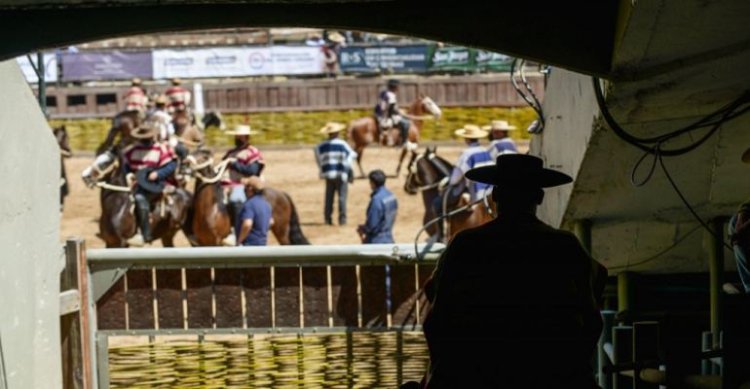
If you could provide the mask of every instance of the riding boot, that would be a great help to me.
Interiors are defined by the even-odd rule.
[[[227,206],[230,216],[232,226],[236,225],[240,215],[240,213],[244,204],[243,202],[233,201],[229,201],[231,202],[228,202]]]
[[[404,143],[405,145],[408,140],[408,136],[409,124],[407,121],[403,120],[399,122],[399,126],[402,143],[401,141],[402,146]]]
[[[151,235],[150,222],[149,218],[150,212],[150,206],[146,197],[142,196],[136,195],[136,207],[137,217],[141,231],[142,236],[145,243],[150,243],[153,239]]]

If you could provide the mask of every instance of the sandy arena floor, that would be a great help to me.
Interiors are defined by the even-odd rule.
[[[313,244],[353,244],[360,243],[355,230],[357,225],[364,222],[366,208],[369,201],[370,190],[367,180],[357,180],[349,187],[348,210],[348,226],[327,226],[323,224],[324,182],[318,178],[317,167],[314,161],[312,146],[307,147],[266,150],[261,149],[267,162],[264,176],[268,186],[286,191],[290,194],[300,214],[303,232]],[[85,239],[88,247],[103,247],[103,243],[97,236],[100,211],[98,189],[87,189],[80,178],[80,172],[93,161],[93,156],[80,156],[65,160],[70,183],[71,193],[66,199],[61,228],[61,238],[79,236]],[[419,229],[424,211],[420,195],[413,196],[407,195],[403,188],[406,171],[404,167],[399,178],[388,178],[386,185],[399,199],[398,217],[393,231],[397,242],[413,242],[415,235]],[[363,164],[366,171],[380,167],[388,174],[393,174],[396,168],[399,150],[383,148],[368,148],[365,152]],[[440,146],[437,153],[451,161],[455,161],[462,149],[457,141],[455,146]],[[176,246],[189,246],[181,231],[176,238]],[[275,238],[269,237],[269,244],[276,245]],[[338,220],[337,211],[334,211],[333,221]],[[153,245],[160,246],[160,242]]]

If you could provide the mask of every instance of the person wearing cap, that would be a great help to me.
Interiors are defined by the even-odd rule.
[[[452,240],[441,256],[426,291],[432,306],[426,317],[423,328],[430,355],[430,367],[426,379],[428,388],[596,388],[591,363],[602,328],[602,321],[598,307],[606,278],[606,269],[590,257],[573,234],[549,226],[536,218],[536,209],[544,197],[544,189],[570,183],[573,179],[564,173],[544,168],[541,158],[517,153],[498,156],[495,164],[469,170],[466,175],[469,180],[494,186],[492,194],[499,217],[479,227],[462,231]],[[540,354],[549,362],[540,367]]]
[[[475,182],[469,182],[465,177],[465,173],[473,168],[482,166],[492,164],[493,160],[485,148],[480,144],[479,140],[487,137],[489,133],[475,125],[467,125],[454,131],[454,135],[463,138],[467,147],[459,157],[444,188],[441,193],[433,202],[433,209],[438,217],[442,216],[444,212],[456,205],[462,193],[467,189],[470,196],[470,201],[475,201],[484,197],[489,189],[488,185]],[[443,238],[442,223],[438,223],[438,240]]]
[[[362,243],[394,243],[392,230],[395,222],[398,206],[398,201],[394,194],[385,187],[386,175],[382,170],[378,169],[370,172],[368,176],[371,189],[371,199],[367,209],[365,224],[358,226],[357,231],[360,236]]]
[[[158,129],[152,123],[146,122],[129,134],[136,141],[125,148],[122,153],[123,167],[126,173],[133,173],[142,178],[137,181],[134,195],[136,212],[136,218],[141,232],[127,242],[135,247],[150,243],[153,239],[151,234],[149,217],[151,202],[160,196],[168,180],[174,175],[177,165],[174,153],[166,143],[155,141]],[[145,174],[138,173],[145,170]]]
[[[182,81],[178,78],[174,78],[170,80],[171,86],[165,91],[165,95],[169,101],[168,106],[168,112],[173,113],[179,111],[187,110],[191,101],[191,92],[182,86]]]
[[[508,132],[516,130],[516,127],[511,125],[505,120],[493,120],[491,125],[485,126],[482,129],[490,132],[490,138],[491,142],[488,149],[493,161],[500,155],[512,153],[517,153],[517,147],[513,139],[509,137]]]
[[[233,131],[227,131],[227,135],[233,135],[235,147],[227,152],[221,160],[231,160],[228,165],[228,179],[226,182],[230,188],[229,201],[228,207],[230,212],[230,215],[235,225],[238,218],[238,214],[242,208],[247,199],[245,192],[245,186],[241,179],[260,175],[265,165],[263,160],[263,156],[257,148],[251,145],[251,136],[259,133],[254,130],[248,125],[237,125]]]
[[[389,129],[395,126],[399,128],[402,142],[405,142],[408,138],[408,131],[411,123],[404,117],[398,107],[397,94],[399,90],[400,81],[392,79],[387,82],[387,89],[382,91],[379,95],[378,100],[374,112],[380,134]]]
[[[320,178],[326,181],[324,213],[324,220],[327,225],[332,225],[333,202],[335,194],[338,194],[339,225],[345,225],[347,221],[346,209],[348,185],[353,176],[352,165],[357,153],[343,140],[339,138],[339,133],[347,127],[343,123],[328,122],[319,132],[327,136],[326,140],[317,145],[314,149],[316,159],[320,172]]]
[[[135,111],[141,114],[145,113],[147,107],[148,99],[146,92],[142,86],[142,81],[138,78],[131,79],[131,85],[125,94],[123,99],[126,105],[125,108],[126,111]]]
[[[272,210],[270,205],[263,195],[264,184],[262,180],[256,176],[247,177],[242,179],[247,199],[242,206],[235,225],[235,230],[237,234],[236,242],[238,246],[266,246],[269,228],[272,224]]]

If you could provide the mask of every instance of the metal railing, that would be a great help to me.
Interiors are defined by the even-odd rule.
[[[405,369],[403,343],[404,332],[419,331],[426,302],[421,292],[421,286],[432,271],[443,245],[420,246],[420,262],[412,244],[325,246],[288,246],[239,248],[114,249],[84,250],[82,240],[68,243],[79,250],[70,251],[84,255],[88,268],[88,308],[89,340],[92,355],[96,355],[95,372],[99,388],[109,387],[108,352],[111,337],[147,337],[150,343],[159,336],[194,336],[197,343],[214,335],[245,335],[249,342],[263,340],[261,335],[292,334],[300,337],[300,351],[311,334],[341,334],[343,340],[362,334],[384,332],[392,334],[393,350],[395,379],[402,380]],[[357,347],[347,340],[347,365],[354,362]],[[350,365],[349,386],[355,385]]]

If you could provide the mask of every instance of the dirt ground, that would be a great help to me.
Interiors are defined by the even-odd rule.
[[[367,179],[357,179],[349,188],[347,212],[348,224],[344,226],[327,226],[323,224],[324,182],[319,179],[312,146],[305,147],[265,150],[261,148],[266,164],[264,175],[267,186],[286,191],[291,195],[299,213],[303,232],[312,244],[355,244],[360,242],[356,232],[356,225],[364,223],[366,208],[369,201],[370,189]],[[71,193],[66,199],[61,226],[61,238],[76,236],[83,237],[91,248],[103,247],[103,241],[96,237],[100,210],[98,189],[88,189],[80,178],[80,172],[93,161],[93,155],[74,157],[65,161]],[[388,177],[386,185],[399,199],[398,217],[394,228],[394,238],[399,242],[412,242],[420,227],[424,210],[420,195],[413,196],[406,194],[403,188],[406,171],[404,167],[399,178]],[[384,148],[369,148],[365,151],[363,166],[366,172],[379,167],[390,175],[395,173],[399,150]],[[454,162],[462,149],[457,142],[456,146],[441,146],[438,151],[440,155]],[[188,246],[187,241],[180,231],[175,240],[177,246]],[[269,244],[276,245],[275,238],[269,237]],[[338,220],[336,209],[332,220]],[[153,243],[158,247],[161,243]]]
[[[268,186],[288,192],[294,201],[300,216],[303,232],[312,244],[355,244],[360,243],[356,230],[356,225],[364,223],[371,190],[366,179],[357,179],[349,188],[347,212],[348,224],[344,226],[327,226],[323,223],[324,183],[319,177],[312,146],[266,149],[260,147],[266,162],[264,177]],[[65,160],[71,193],[66,199],[61,226],[61,239],[73,236],[83,237],[91,248],[104,247],[103,241],[97,237],[100,210],[98,189],[88,189],[80,178],[81,171],[93,161],[93,155],[82,155]],[[363,166],[366,172],[380,167],[389,175],[386,185],[398,198],[399,204],[397,219],[394,229],[394,237],[397,242],[412,243],[420,228],[424,210],[420,195],[408,195],[403,189],[407,166],[402,167],[401,176],[397,178],[389,176],[394,174],[400,150],[370,146],[364,153]],[[455,161],[463,148],[457,141],[454,145],[440,145],[437,153],[450,161]],[[181,231],[174,240],[177,246],[190,246]],[[269,237],[269,245],[277,244],[275,238]],[[333,221],[338,221],[338,212],[334,209]],[[519,145],[523,152],[527,145]],[[154,242],[155,247],[161,246],[160,242]],[[426,238],[423,233],[421,240]]]

